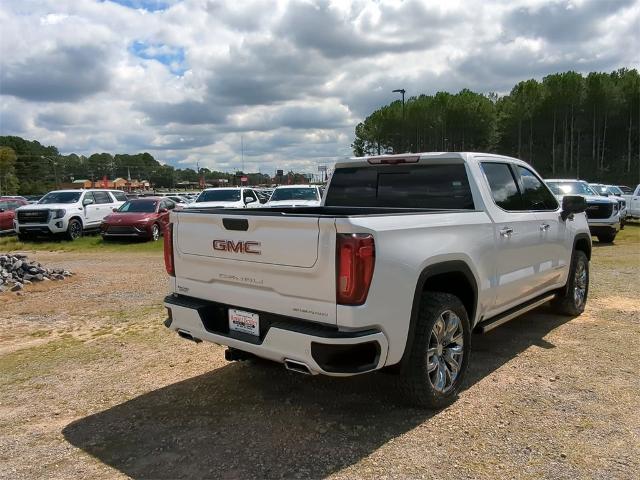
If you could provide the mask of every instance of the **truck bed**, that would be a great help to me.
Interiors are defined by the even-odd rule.
[[[230,215],[283,216],[328,217],[338,217],[336,218],[371,216],[401,215],[435,213],[445,213],[468,212],[473,210],[463,209],[459,210],[455,209],[406,208],[390,207],[355,207],[333,206],[319,206],[315,207],[282,207],[248,208],[244,209],[208,207],[198,208],[193,207],[181,210],[175,213],[206,213]]]

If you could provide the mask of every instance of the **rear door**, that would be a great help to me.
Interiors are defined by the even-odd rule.
[[[96,208],[92,210],[93,215],[91,219],[92,223],[99,224],[105,217],[111,213],[114,206],[114,202],[112,198],[107,191],[94,191],[93,193],[95,200],[95,206]]]
[[[335,323],[336,308],[335,295],[335,223],[333,218],[275,213],[238,215],[221,212],[216,213],[193,210],[182,210],[173,212],[176,285],[178,292],[197,297],[227,304],[326,323]]]

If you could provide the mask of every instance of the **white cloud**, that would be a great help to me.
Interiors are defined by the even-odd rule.
[[[236,169],[241,165],[240,136],[244,137],[245,168],[270,172],[277,168],[315,170],[317,165],[348,155],[355,125],[375,108],[397,98],[390,90],[404,87],[410,95],[465,88],[483,92],[508,90],[519,80],[569,69],[583,71],[638,67],[637,49],[629,47],[639,43],[640,0],[504,0],[435,2],[424,0],[391,1],[205,0],[36,0],[29,2],[1,2],[0,18],[3,28],[0,44],[0,134],[13,134],[58,146],[61,151],[89,154],[98,151],[129,153],[147,150],[160,160],[181,166],[193,166],[196,161],[211,168]]]

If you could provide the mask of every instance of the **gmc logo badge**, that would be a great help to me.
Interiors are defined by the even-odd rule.
[[[221,251],[238,253],[253,254],[259,255],[262,253],[259,249],[261,245],[261,242],[251,241],[241,241],[235,242],[231,240],[218,240],[213,240],[213,249],[217,251]]]

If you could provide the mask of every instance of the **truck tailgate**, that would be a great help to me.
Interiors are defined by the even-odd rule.
[[[333,218],[321,218],[313,216],[278,216],[227,214],[220,212],[177,212],[173,214],[174,228],[174,255],[177,291],[183,294],[222,303],[236,307],[268,312],[332,324],[336,322],[335,261],[335,222]]]

